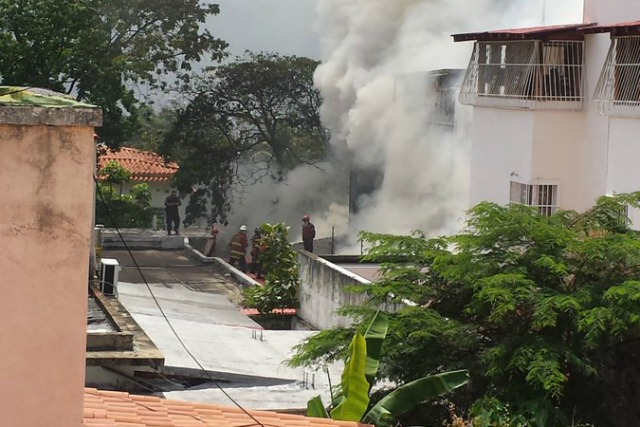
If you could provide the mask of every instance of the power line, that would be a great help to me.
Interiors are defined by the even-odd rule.
[[[97,178],[94,174],[93,177],[97,192],[105,208],[107,214],[120,239],[125,247],[148,290],[154,302],[168,326],[182,347],[203,372],[229,400],[234,403],[237,407],[255,422],[258,427],[267,427],[259,421],[226,392],[223,388],[210,374],[191,352],[183,341],[179,336],[177,332],[160,305],[130,248],[121,233],[111,213],[108,205],[102,194]]]

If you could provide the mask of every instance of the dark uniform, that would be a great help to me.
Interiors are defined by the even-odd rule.
[[[313,242],[316,234],[315,227],[309,220],[309,217],[305,215],[303,218],[302,235],[304,250],[309,252],[313,252]]]
[[[177,195],[175,191],[172,191],[170,195],[165,199],[165,212],[167,231],[169,235],[171,235],[172,225],[173,223],[173,229],[177,235],[178,231],[180,222],[179,212],[178,208],[181,204],[181,200]]]

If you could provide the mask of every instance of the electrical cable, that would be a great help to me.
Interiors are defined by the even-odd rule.
[[[175,337],[186,352],[202,371],[224,395],[244,413],[255,422],[258,427],[266,427],[227,393],[194,356],[180,337],[163,310],[154,294],[130,248],[125,240],[116,224],[102,193],[96,176],[94,174],[93,177],[97,192],[104,206],[108,217],[131,258],[142,279],[146,286],[156,306]]]

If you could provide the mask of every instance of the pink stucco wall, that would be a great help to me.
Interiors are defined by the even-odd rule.
[[[87,286],[90,235],[93,209],[93,188],[92,177],[95,152],[92,126],[46,126],[36,125],[0,125],[0,281],[2,291],[0,297],[0,426],[23,427],[81,426],[82,420],[86,326]]]

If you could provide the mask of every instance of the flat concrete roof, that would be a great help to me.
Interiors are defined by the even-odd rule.
[[[133,251],[158,303],[185,345],[202,366],[215,378],[220,378],[226,391],[243,406],[255,409],[286,409],[305,408],[307,401],[318,394],[322,395],[325,402],[329,401],[328,380],[324,369],[308,376],[308,383],[303,382],[306,370],[286,367],[284,362],[293,355],[293,347],[315,332],[298,330],[286,331],[265,330],[242,312],[240,307],[232,302],[239,291],[226,275],[214,265],[201,266],[185,258],[182,251]],[[120,301],[163,353],[167,372],[188,370],[193,373],[201,369],[185,350],[171,330],[138,272],[131,268],[131,257],[124,251],[106,251],[105,257],[118,258],[123,268],[118,289]],[[175,399],[226,404],[231,401],[210,381],[187,390],[164,392],[165,396]],[[329,366],[333,383],[339,383],[342,371],[342,362]],[[315,387],[310,386],[313,378]]]
[[[369,264],[347,263],[334,263],[337,265],[358,275],[363,278],[372,282],[377,281],[380,277],[380,264]]]

